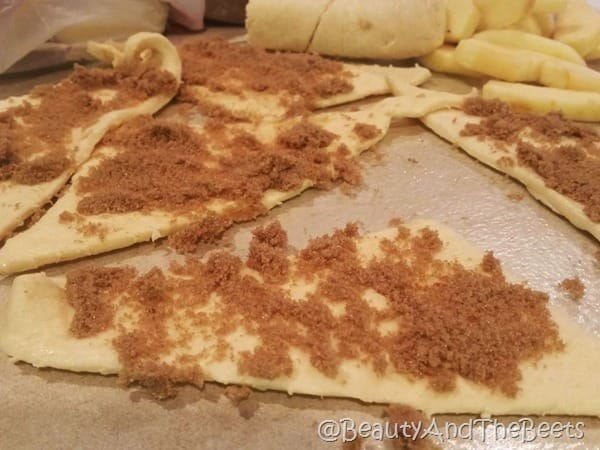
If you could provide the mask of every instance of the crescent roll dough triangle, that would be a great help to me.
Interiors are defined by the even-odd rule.
[[[4,237],[20,225],[33,213],[48,202],[63,186],[78,166],[88,159],[96,145],[108,130],[135,116],[155,113],[176,94],[181,75],[181,64],[175,47],[162,35],[150,33],[140,33],[130,37],[120,48],[106,44],[89,44],[90,52],[104,61],[112,63],[114,69],[94,69],[78,68],[72,76],[55,85],[36,91],[29,95],[0,101],[0,126],[7,137],[0,144],[2,152],[0,191],[0,238]],[[72,113],[71,117],[60,116],[66,107]],[[56,129],[63,131],[57,136]]]
[[[98,213],[89,215],[78,213],[78,205],[85,200],[85,194],[78,192],[81,183],[95,167],[123,153],[127,148],[112,148],[108,145],[97,149],[93,157],[73,176],[72,185],[39,221],[23,232],[9,239],[0,250],[0,273],[13,273],[33,269],[45,265],[101,253],[169,235],[184,226],[218,216],[231,217],[241,221],[250,220],[320,182],[309,176],[289,189],[265,188],[261,197],[250,204],[241,202],[234,198],[210,197],[202,205],[190,199],[188,210],[152,208],[146,210]],[[328,112],[311,115],[306,120],[300,117],[279,121],[226,125],[221,132],[214,134],[205,131],[202,126],[189,127],[179,124],[189,130],[190,139],[197,135],[214,154],[219,155],[217,164],[235,164],[231,151],[239,146],[238,141],[228,141],[222,136],[243,134],[259,141],[262,147],[258,152],[266,152],[276,144],[279,136],[307,121],[334,137],[327,145],[318,149],[319,154],[332,157],[329,168],[331,181],[341,178],[344,161],[351,163],[362,153],[384,137],[393,117],[419,117],[433,110],[459,105],[464,100],[463,96],[419,90],[415,94],[388,98],[357,112]],[[148,126],[138,132],[142,139],[170,126],[168,122],[149,118]],[[207,184],[211,190],[217,190],[224,180],[218,177],[196,180],[199,185]],[[168,164],[172,168],[176,166],[179,155],[185,147],[164,150],[171,152]],[[172,177],[173,189],[184,182],[177,177]],[[147,183],[149,190],[153,183],[152,176],[140,183]],[[252,183],[252,177],[242,174],[243,182]],[[360,133],[360,128],[367,130],[367,135]],[[110,170],[122,170],[117,167]],[[236,157],[243,157],[243,152]]]
[[[600,240],[600,223],[592,220],[586,211],[584,204],[562,193],[548,185],[548,180],[531,168],[519,162],[516,143],[490,137],[480,138],[476,136],[469,136],[462,133],[466,126],[479,124],[482,119],[459,110],[454,109],[443,111],[437,111],[422,118],[423,123],[438,135],[461,148],[467,153],[483,163],[520,181],[536,199],[564,217],[575,226],[592,234],[596,239]],[[555,142],[550,145],[555,148],[570,144],[569,139],[564,138],[559,142]],[[590,165],[597,165],[597,156],[589,155],[587,157]],[[529,136],[530,142],[537,142],[535,136]],[[600,143],[599,137],[596,143]]]
[[[82,269],[69,285],[64,276],[48,277],[41,273],[16,277],[8,300],[0,311],[0,348],[15,360],[28,362],[34,366],[120,375],[124,381],[180,382],[202,384],[203,380],[321,396],[349,397],[371,402],[406,404],[429,413],[600,415],[599,378],[591,375],[600,369],[600,348],[598,337],[578,326],[559,307],[547,307],[544,295],[504,280],[496,264],[447,228],[431,222],[420,222],[361,236],[350,228],[314,241],[304,250],[287,258],[288,275],[269,273],[273,261],[281,261],[277,248],[284,243],[269,227],[255,234],[264,240],[252,246],[248,263],[221,251],[207,258],[206,262],[191,261],[163,272],[153,270],[143,275],[133,275],[132,269],[104,268]],[[426,279],[416,279],[423,291],[386,285],[386,273],[395,270],[393,264],[413,260],[413,270],[428,274]],[[459,350],[450,349],[443,364],[422,347],[423,343],[440,338],[453,347],[463,340],[470,352],[482,341],[481,355],[464,356]],[[504,345],[521,354],[506,392],[492,382],[513,364]],[[93,297],[94,309],[86,312],[85,303],[74,303],[79,288],[96,277],[102,290],[81,291],[81,302]],[[435,384],[435,374],[442,366],[453,367],[448,384]],[[424,314],[436,323],[406,322],[405,314],[415,306],[419,317]],[[339,270],[347,290],[327,291],[327,283],[341,281],[328,275]],[[361,268],[378,274],[373,281],[365,274],[358,295],[354,290]],[[440,320],[435,304],[447,301],[454,311]],[[260,267],[251,254],[261,255],[267,245],[271,263]],[[419,334],[419,343],[404,349],[400,342],[411,342],[413,332]],[[456,290],[448,280],[474,279]],[[390,366],[388,358],[403,360],[397,371]],[[335,264],[355,256],[359,259],[351,265]],[[396,263],[376,269],[390,256]],[[396,333],[403,336],[399,341],[385,339]],[[479,300],[474,298],[480,289],[487,291]],[[220,280],[213,281],[213,264]],[[240,283],[243,295],[232,289]],[[464,307],[464,301],[474,301],[473,307]],[[468,315],[488,314],[475,320]],[[409,368],[418,361],[421,369]]]
[[[305,112],[351,102],[371,96],[391,94],[392,89],[391,83],[420,85],[432,75],[428,69],[421,67],[399,67],[342,63],[310,54],[296,53],[272,53],[250,47],[245,44],[234,44],[222,41],[199,40],[182,46],[180,52],[183,62],[184,98],[203,107],[210,112],[211,105],[226,106],[229,113],[240,119],[257,121],[276,120]]]

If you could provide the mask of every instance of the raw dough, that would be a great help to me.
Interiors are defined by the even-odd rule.
[[[401,67],[370,65],[344,64],[344,69],[353,75],[350,81],[353,87],[352,91],[327,97],[318,98],[314,99],[314,108],[319,109],[348,103],[372,96],[387,95],[393,92],[392,86],[408,84],[417,86],[428,80],[431,75],[429,70],[420,66],[410,67]],[[279,120],[286,117],[288,111],[285,104],[293,104],[299,96],[284,92],[276,93],[260,92],[246,89],[237,94],[220,91],[215,91],[203,86],[191,85],[186,88],[196,99],[201,101],[205,104],[218,105],[225,107],[237,117],[256,122],[268,120]]]
[[[230,206],[218,199],[192,216],[187,216],[161,211],[154,211],[150,213],[104,214],[93,216],[82,216],[84,223],[104,230],[101,234],[84,235],[80,230],[82,223],[72,224],[61,223],[60,216],[63,212],[75,212],[80,199],[74,191],[79,179],[105,155],[110,156],[112,149],[103,147],[97,150],[95,155],[73,178],[73,185],[41,219],[29,229],[8,240],[0,250],[0,273],[15,273],[40,267],[49,264],[101,253],[165,236],[182,227],[205,217],[209,210],[218,214]],[[341,142],[350,150],[350,158],[355,158],[384,137],[393,118],[411,117],[418,118],[432,111],[460,105],[465,99],[459,95],[426,90],[410,86],[405,88],[406,95],[387,98],[360,111],[347,113],[337,112],[322,113],[311,116],[310,120],[339,136],[325,151],[334,151]],[[265,122],[234,126],[244,128],[263,142],[271,142],[280,130],[288,127],[297,122],[299,117],[280,122]],[[299,190],[288,192],[273,191],[265,192],[263,204],[266,209],[270,209],[297,195],[314,184],[312,180],[307,180]],[[358,123],[374,125],[379,132],[372,139],[362,140],[351,130]]]
[[[454,110],[440,111],[425,116],[422,120],[433,132],[450,142],[460,147],[470,155],[487,165],[514,178],[522,183],[535,198],[557,213],[563,216],[575,226],[592,234],[596,239],[600,240],[600,224],[592,221],[584,212],[584,205],[546,186],[544,179],[531,169],[517,164],[515,144],[501,143],[503,151],[498,151],[488,137],[485,141],[472,136],[461,136],[461,131],[469,123],[479,123],[480,118],[468,115],[460,110]]]
[[[600,416],[600,378],[589,375],[600,371],[600,343],[597,337],[583,329],[557,307],[551,307],[551,313],[565,346],[562,352],[548,354],[535,363],[525,362],[520,365],[522,375],[517,396],[512,398],[459,377],[455,390],[442,393],[435,391],[423,380],[412,380],[397,374],[376,375],[369,367],[354,360],[344,360],[336,378],[326,377],[312,366],[307,356],[299,350],[290,350],[294,369],[291,377],[279,377],[269,380],[239,374],[236,362],[241,351],[253,348],[257,338],[237,328],[228,339],[234,349],[230,359],[213,358],[214,336],[209,321],[206,329],[195,329],[188,347],[177,349],[177,354],[193,355],[192,360],[201,366],[205,379],[227,384],[246,384],[259,389],[272,389],[313,395],[357,398],[366,402],[401,403],[423,410],[427,414],[441,413],[508,414],[536,415],[557,414]],[[91,338],[76,339],[68,332],[74,310],[66,303],[64,291],[65,277],[48,277],[43,274],[21,275],[15,279],[9,299],[0,311],[0,348],[16,361],[25,361],[37,367],[54,367],[68,370],[109,374],[117,373],[123,368],[111,343],[116,334],[114,327]],[[431,222],[417,222],[406,226],[414,233],[425,226],[437,231],[444,246],[436,258],[459,261],[466,269],[476,268],[483,254],[445,227]],[[396,228],[360,237],[357,242],[360,254],[366,261],[378,255],[379,242],[384,238],[394,238]],[[303,292],[310,292],[310,285],[300,282],[293,285],[298,301],[303,301]],[[117,314],[117,323],[128,328],[134,326],[122,311]],[[218,297],[202,311],[208,312],[219,307]],[[246,273],[261,277],[245,267]],[[172,361],[171,355],[165,355],[165,361]]]
[[[373,0],[369,2],[358,0],[323,0],[307,2],[287,1],[251,0],[248,5],[247,29],[249,42],[253,45],[266,48],[302,51],[307,50],[323,54],[355,58],[388,59],[403,59],[427,54],[443,44],[446,22],[445,2],[441,0]]]
[[[52,199],[67,181],[75,168],[88,159],[97,143],[110,128],[120,124],[133,117],[143,114],[152,114],[168,103],[176,92],[161,94],[147,99],[128,107],[108,112],[102,116],[91,127],[72,129],[71,144],[67,146],[68,154],[74,162],[74,166],[49,182],[32,185],[17,184],[10,181],[0,182],[0,238],[4,237],[13,230],[22,224],[24,220]],[[115,67],[125,63],[134,63],[141,57],[150,56],[156,67],[169,72],[179,81],[181,74],[181,64],[175,47],[162,35],[151,33],[138,33],[128,39],[121,50],[107,44],[90,44],[89,51],[100,60],[112,63]],[[4,111],[28,100],[29,96],[0,100],[0,111]],[[102,95],[111,95],[103,91]]]

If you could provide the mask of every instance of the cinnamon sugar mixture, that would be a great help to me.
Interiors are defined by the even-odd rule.
[[[125,107],[135,101],[139,101],[163,92],[173,94],[177,87],[176,80],[171,74],[141,65],[131,66],[124,65],[118,68],[86,68],[76,65],[74,72],[66,79],[56,84],[39,86],[31,92],[30,99],[23,104],[0,112],[0,182],[9,180],[18,184],[33,185],[50,181],[65,172],[73,162],[73,150],[79,143],[71,143],[71,134],[73,129],[90,126],[102,115],[109,111]],[[112,99],[103,102],[92,93],[104,89],[116,90],[116,95]]]
[[[358,162],[343,148],[329,147],[339,137],[306,119],[300,119],[280,131],[274,142],[261,142],[243,128],[231,126],[215,130],[205,129],[198,131],[187,125],[150,117],[138,117],[104,136],[103,144],[118,149],[118,154],[104,159],[76,184],[77,192],[83,196],[77,207],[78,213],[85,215],[161,210],[186,215],[201,222],[177,234],[171,241],[178,250],[192,251],[199,242],[209,242],[212,235],[220,234],[235,221],[251,220],[266,211],[263,201],[265,191],[271,189],[290,191],[300,188],[307,179],[313,181],[317,188],[328,189],[338,180],[354,184],[358,182]],[[228,209],[213,216],[210,224],[202,215],[206,213],[208,204],[217,199],[230,203]]]
[[[405,424],[409,424],[410,428],[405,428],[404,432],[399,431],[399,438],[393,440],[392,445],[395,450],[442,450],[429,439],[423,437],[425,433],[421,430],[414,429],[421,424],[422,429],[427,429],[430,424],[430,420],[421,412],[409,406],[401,404],[390,404],[386,410],[387,422],[401,426]]]
[[[565,279],[557,286],[562,290],[567,293],[571,300],[576,302],[580,301],[583,297],[585,293],[585,286],[579,277],[575,277],[573,278]]]
[[[213,91],[241,94],[246,90],[262,93],[279,94],[285,92],[295,98],[291,104],[283,105],[289,107],[290,113],[311,109],[314,100],[352,91],[351,74],[344,70],[343,64],[314,55],[305,53],[293,53],[271,52],[254,48],[245,44],[230,44],[223,40],[205,40],[205,39],[183,45],[179,50],[183,66],[183,81],[185,85],[195,85],[204,86]]]
[[[89,335],[95,315],[101,315],[102,330],[114,310],[129,311],[130,324],[118,319],[112,323],[120,333],[114,342],[124,368],[122,379],[126,382],[140,380],[158,386],[162,396],[174,382],[201,383],[201,368],[193,359],[235,361],[240,374],[269,379],[289,376],[296,370],[289,352],[292,348],[304,352],[313,367],[328,377],[336,378],[341,362],[351,359],[371,368],[376,374],[397,373],[416,379],[426,379],[434,390],[444,392],[454,390],[457,375],[499,391],[508,396],[516,396],[521,375],[518,365],[525,360],[535,360],[547,352],[560,351],[563,345],[547,308],[548,297],[523,285],[507,283],[493,254],[486,255],[479,268],[470,271],[458,263],[438,260],[436,256],[443,246],[436,232],[426,227],[415,234],[398,224],[395,238],[380,240],[379,247],[384,256],[370,260],[360,256],[357,249],[358,230],[355,224],[313,240],[293,258],[285,262],[282,255],[288,239],[278,222],[255,231],[247,262],[224,251],[213,253],[205,261],[189,258],[185,263],[172,265],[166,274],[156,268],[144,275],[130,275],[125,288],[122,276],[115,277],[115,285],[106,285],[105,274],[97,269],[84,269],[68,274],[69,285],[80,284],[79,291],[68,290],[69,300],[76,310],[71,330],[86,330],[76,336]],[[256,347],[235,350],[226,338],[238,330],[256,338]],[[303,283],[314,283],[316,289],[303,294],[301,299],[292,298],[288,286]],[[364,295],[373,291],[386,298],[383,306],[370,303]],[[92,307],[91,302],[104,306]]]
[[[482,139],[488,138],[516,145],[517,164],[530,168],[543,178],[546,186],[584,205],[584,212],[594,222],[600,222],[600,136],[595,130],[575,123],[564,118],[558,113],[552,113],[542,116],[513,110],[508,104],[495,100],[484,100],[477,97],[466,100],[463,110],[468,114],[482,117],[480,124],[467,124],[460,134],[464,136],[476,136]],[[524,139],[528,135],[536,139],[535,145],[530,139]]]

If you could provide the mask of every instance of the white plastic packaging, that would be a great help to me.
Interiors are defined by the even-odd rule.
[[[0,73],[32,51],[51,39],[58,44],[74,45],[89,40],[124,39],[135,32],[144,31],[162,32],[165,28],[169,13],[169,2],[172,6],[171,14],[175,20],[192,29],[198,30],[203,27],[204,0],[171,0],[167,2],[158,0],[4,0],[0,2]],[[44,61],[38,61],[40,67],[44,67]]]

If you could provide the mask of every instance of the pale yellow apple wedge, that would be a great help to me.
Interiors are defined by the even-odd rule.
[[[562,12],[565,8],[567,4],[567,0],[535,0],[533,7],[533,13],[558,13]]]
[[[581,56],[585,57],[600,45],[600,14],[588,4],[586,0],[569,0],[565,9],[557,16],[556,30],[554,34],[555,39],[568,45],[575,49]]]
[[[528,50],[511,48],[477,39],[471,38],[461,41],[456,48],[455,55],[457,63],[469,70],[480,72],[491,77],[514,82],[534,82],[539,80],[540,73],[543,62],[547,59],[546,55]]]
[[[446,11],[447,29],[445,40],[447,42],[453,42],[455,43],[472,36],[478,28],[481,15],[478,8],[475,4],[474,0],[447,0],[447,13]]]
[[[534,35],[523,31],[515,30],[490,30],[476,33],[473,38],[510,48],[519,49],[540,53],[576,64],[585,66],[586,64],[584,60],[574,49],[567,45],[557,41],[541,36]]]
[[[517,22],[509,27],[510,30],[516,30],[533,35],[542,36],[542,30],[539,23],[536,19],[532,14],[528,14]]]
[[[556,24],[555,15],[552,13],[534,13],[533,15],[538,23],[542,35],[546,37],[552,38],[555,32],[556,28]]]
[[[552,112],[559,112],[565,117],[572,120],[591,122],[600,122],[600,93],[581,91],[575,92],[570,90],[537,86],[519,83],[514,83],[492,80],[483,86],[482,96],[487,99],[499,99],[508,103],[517,108],[541,114]]]
[[[471,77],[482,77],[481,73],[476,71],[467,69],[458,63],[456,59],[456,48],[451,45],[445,45],[437,49],[427,55],[423,56],[418,59],[419,63],[434,71]]]
[[[504,28],[514,24],[523,18],[526,14],[530,12],[534,5],[534,0],[474,0],[481,14],[479,29],[491,29]]]

